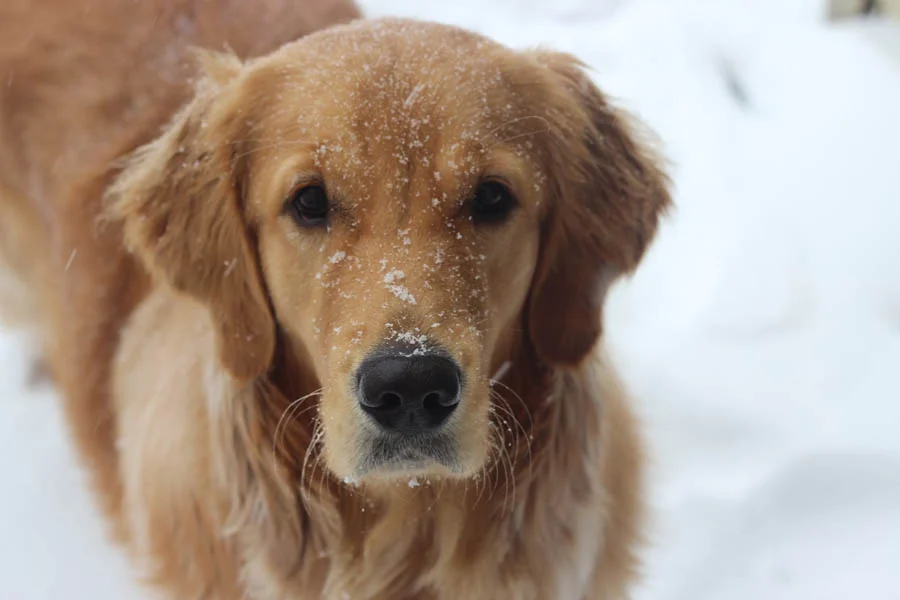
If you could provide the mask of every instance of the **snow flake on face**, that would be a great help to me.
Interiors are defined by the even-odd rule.
[[[405,277],[405,273],[398,269],[393,269],[386,273],[383,279],[387,289],[399,299],[412,305],[416,305],[417,303],[415,298],[410,292],[406,286],[400,283]]]
[[[413,331],[397,332],[394,337],[398,341],[405,342],[416,346],[424,351],[426,347],[428,339],[424,334],[419,334],[417,329]]]
[[[393,294],[405,302],[414,305],[416,304],[416,299],[404,285],[391,285],[387,288]]]
[[[421,332],[420,328],[416,327],[399,331],[397,327],[392,321],[386,324],[387,333],[386,338],[389,340],[401,343],[412,347],[411,351],[403,355],[408,356],[416,356],[428,354],[431,350],[429,346],[429,340],[427,336]]]
[[[314,163],[317,167],[321,167],[323,163],[322,162],[328,154],[328,148],[327,144],[322,143],[317,146],[314,152]]]
[[[385,274],[383,279],[386,284],[392,284],[396,281],[400,281],[405,278],[405,274],[402,270],[394,269]]]

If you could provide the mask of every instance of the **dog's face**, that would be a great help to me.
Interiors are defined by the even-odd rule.
[[[319,411],[326,464],[340,478],[387,477],[417,473],[466,477],[481,470],[491,449],[491,377],[525,344],[549,366],[577,366],[599,336],[601,304],[609,282],[636,265],[668,200],[663,176],[572,59],[558,54],[519,54],[451,27],[388,20],[344,27],[313,35],[249,65],[213,64],[209,82],[164,137],[142,151],[115,187],[129,240],[162,279],[208,304],[218,325],[222,365],[241,381],[266,375],[279,334],[321,385]]]
[[[251,86],[270,89],[276,99],[260,118],[261,139],[283,140],[259,152],[249,192],[251,217],[257,224],[259,255],[279,324],[306,350],[323,389],[320,404],[325,456],[335,473],[352,477],[424,469],[471,475],[484,463],[489,441],[490,377],[506,359],[537,261],[542,202],[546,178],[539,156],[529,149],[528,133],[546,126],[501,78],[495,61],[468,57],[465,69],[453,70],[448,63],[460,49],[458,43],[424,56],[420,31],[415,36],[382,40],[370,34],[362,38],[363,48],[353,53],[335,52],[302,42],[275,61],[281,71],[260,70]],[[465,52],[476,52],[476,40],[465,36]]]

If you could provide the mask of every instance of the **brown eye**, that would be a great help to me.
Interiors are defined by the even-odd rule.
[[[324,187],[320,185],[309,185],[295,191],[286,204],[285,208],[300,227],[316,227],[326,225],[328,220],[329,208],[329,201]]]
[[[485,181],[480,184],[471,202],[472,216],[476,223],[496,223],[505,220],[517,204],[515,199],[506,185],[497,181]]]

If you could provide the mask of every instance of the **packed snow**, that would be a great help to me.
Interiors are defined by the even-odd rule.
[[[672,166],[678,205],[636,277],[614,289],[607,311],[607,347],[635,395],[652,449],[651,501],[655,512],[639,600],[897,600],[900,596],[900,259],[900,26],[883,23],[825,24],[823,3],[817,0],[520,0],[428,2],[417,0],[370,0],[363,3],[369,13],[415,16],[463,25],[515,47],[548,46],[576,54],[591,66],[597,84],[656,130]],[[20,333],[0,332],[0,600],[142,598],[122,553],[107,543],[67,440],[53,390],[28,385],[27,341]]]

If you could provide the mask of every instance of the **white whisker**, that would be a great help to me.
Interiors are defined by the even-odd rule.
[[[490,383],[492,386],[496,383],[499,383],[500,381],[506,374],[512,366],[512,361],[505,361],[497,370],[494,374],[490,379]]]

